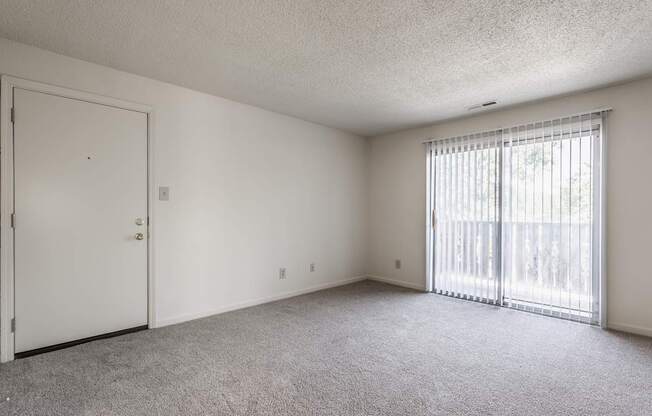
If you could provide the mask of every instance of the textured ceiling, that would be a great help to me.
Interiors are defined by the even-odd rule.
[[[494,99],[504,106],[600,86],[652,74],[652,0],[637,1],[625,0],[516,1],[340,0],[137,0],[92,1],[88,0],[0,0],[0,36],[74,57],[232,99],[364,135],[374,135],[469,114],[467,106]]]

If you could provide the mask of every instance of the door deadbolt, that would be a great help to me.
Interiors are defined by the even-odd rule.
[[[145,222],[143,218],[138,217],[137,219],[136,217],[135,223],[137,226],[141,226],[144,225]]]

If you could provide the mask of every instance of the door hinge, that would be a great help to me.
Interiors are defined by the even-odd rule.
[[[16,322],[15,318],[12,318],[11,321],[11,332],[14,333],[15,333],[16,327]]]
[[[15,213],[12,213],[10,217],[11,228],[15,228]]]
[[[11,123],[15,123],[15,109],[13,106],[10,111],[10,115]]]

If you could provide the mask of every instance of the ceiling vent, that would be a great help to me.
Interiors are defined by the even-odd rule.
[[[469,111],[487,107],[497,104],[497,102],[492,100],[484,103],[474,105],[468,108]]]

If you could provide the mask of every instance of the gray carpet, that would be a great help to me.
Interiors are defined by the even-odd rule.
[[[168,327],[95,342],[0,365],[0,415],[448,415],[652,415],[652,339],[601,330],[594,327],[365,281],[342,287]]]

